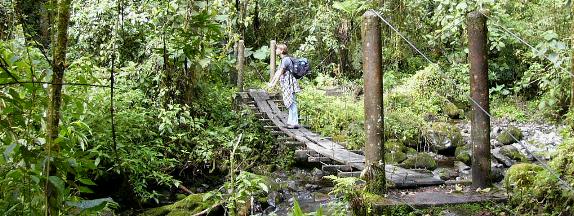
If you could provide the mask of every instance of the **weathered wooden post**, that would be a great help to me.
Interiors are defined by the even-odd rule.
[[[472,140],[472,186],[478,188],[484,188],[490,186],[490,170],[491,166],[490,155],[490,119],[486,112],[489,112],[489,92],[488,83],[487,34],[486,17],[481,13],[476,11],[469,14],[467,18],[469,47],[471,98],[475,101],[471,101],[472,107],[471,132]]]
[[[365,148],[366,168],[363,174],[364,179],[367,181],[367,190],[374,193],[384,193],[385,189],[384,150],[384,142],[383,138],[384,130],[383,105],[383,85],[382,63],[381,30],[379,18],[375,12],[371,11],[366,11],[363,16],[362,31],[363,65],[365,97],[364,98],[365,121],[366,139]]]
[[[276,41],[274,40],[272,40],[270,44],[270,80],[272,80],[276,69]]]
[[[244,44],[244,40],[240,40],[238,43],[238,50],[237,69],[237,86],[239,91],[243,91],[243,79],[244,65],[245,57],[244,52],[245,48]]]

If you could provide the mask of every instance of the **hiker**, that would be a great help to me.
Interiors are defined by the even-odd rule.
[[[301,90],[297,81],[297,80],[290,72],[293,68],[293,62],[288,54],[288,50],[286,44],[278,44],[276,49],[276,53],[281,56],[281,63],[271,81],[268,85],[269,89],[275,86],[277,81],[279,80],[282,92],[283,101],[284,105],[288,108],[289,112],[287,123],[287,128],[291,129],[295,129],[299,128],[298,113],[296,98],[296,93],[300,92]]]

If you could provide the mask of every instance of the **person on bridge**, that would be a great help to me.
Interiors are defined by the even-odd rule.
[[[274,87],[279,79],[282,92],[283,101],[284,105],[288,108],[289,112],[287,123],[287,128],[291,129],[295,129],[299,128],[298,113],[296,98],[296,93],[300,92],[301,90],[297,81],[297,80],[290,72],[293,68],[293,62],[290,56],[289,57],[287,46],[284,44],[278,44],[276,49],[276,53],[281,56],[281,63],[277,70],[277,71],[268,86],[270,88]]]

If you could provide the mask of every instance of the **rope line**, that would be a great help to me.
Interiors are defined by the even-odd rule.
[[[15,82],[0,83],[0,87],[3,87],[11,85],[33,84],[42,84],[53,85],[72,86],[84,86],[95,87],[106,88],[110,88],[110,86],[108,85],[86,84],[88,83],[68,83],[56,84],[51,82],[33,81],[13,81]]]
[[[371,9],[370,11],[374,12],[379,18],[404,40],[414,49],[425,59],[433,66],[436,66],[441,76],[447,81],[451,81],[456,87],[456,83],[446,74],[442,70],[439,65],[430,60],[425,54],[421,52],[418,48],[390,23],[380,15],[380,13],[376,11]],[[527,154],[531,155],[535,160],[539,162],[542,167],[548,171],[557,178],[563,188],[574,192],[574,189],[565,181],[564,181],[556,171],[548,166],[546,162],[545,162],[535,155],[522,143],[513,135],[507,130],[505,132],[514,140],[523,147]],[[470,101],[476,105],[479,109],[491,119],[494,119],[492,115],[481,106],[478,102],[468,95],[465,96],[470,99]]]

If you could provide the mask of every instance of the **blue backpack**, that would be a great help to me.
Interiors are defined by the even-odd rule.
[[[290,71],[291,74],[297,79],[299,79],[310,73],[310,65],[307,59],[305,58],[301,58],[297,59],[297,58],[290,57],[290,59],[292,62],[292,68]]]

